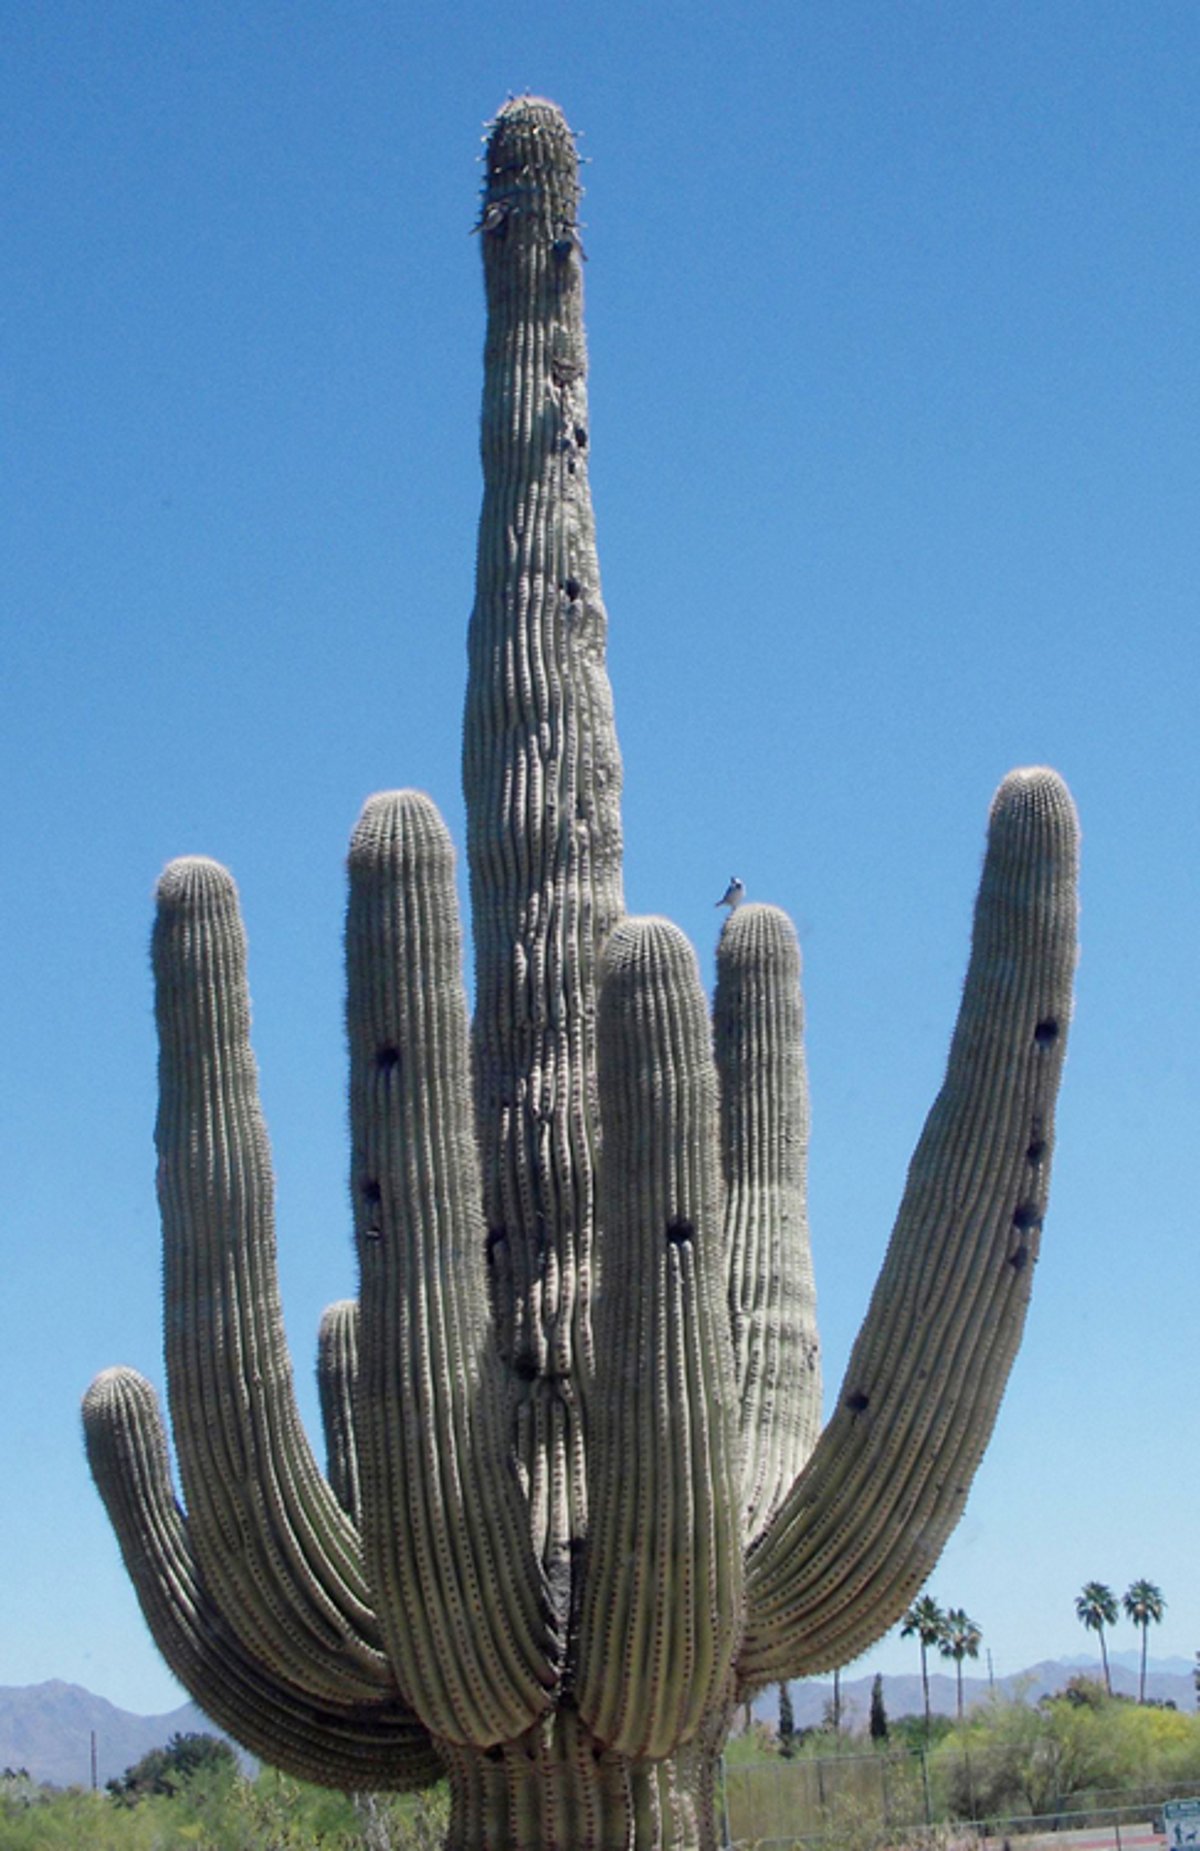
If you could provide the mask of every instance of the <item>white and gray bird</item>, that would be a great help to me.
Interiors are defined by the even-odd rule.
[[[731,911],[739,905],[745,896],[745,883],[736,875],[731,877],[725,892],[716,905],[729,907]]]

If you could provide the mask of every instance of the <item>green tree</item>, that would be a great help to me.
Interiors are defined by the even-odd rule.
[[[1138,1703],[1145,1703],[1145,1690],[1149,1625],[1161,1623],[1166,1604],[1160,1589],[1148,1580],[1140,1579],[1132,1583],[1122,1598],[1124,1612],[1142,1632]]]
[[[960,1724],[963,1718],[963,1662],[965,1658],[977,1659],[982,1636],[980,1627],[969,1618],[964,1609],[949,1609],[945,1615],[942,1633],[937,1643],[941,1656],[954,1660],[956,1670],[957,1714]]]
[[[176,1732],[164,1747],[153,1748],[122,1775],[107,1782],[107,1790],[123,1804],[133,1804],[147,1795],[173,1796],[201,1773],[231,1778],[238,1772],[236,1755],[229,1743],[213,1735],[200,1732],[184,1733]]]
[[[1117,1600],[1111,1588],[1097,1581],[1088,1581],[1075,1601],[1076,1615],[1086,1629],[1097,1633],[1099,1642],[1106,1691],[1111,1695],[1112,1689],[1105,1634],[1105,1628],[1116,1624],[1118,1617]]]
[[[780,1755],[790,1759],[795,1753],[795,1727],[794,1710],[787,1681],[779,1683],[778,1741]]]
[[[901,1622],[901,1638],[917,1637],[920,1647],[926,1740],[930,1733],[930,1703],[928,1673],[928,1652],[930,1648],[939,1646],[946,1623],[945,1613],[931,1595],[923,1595],[910,1605]]]
[[[1042,1816],[1056,1812],[1070,1795],[1108,1784],[1116,1753],[1114,1728],[1108,1716],[1054,1698],[1032,1706],[1019,1701],[993,1701],[978,1707],[964,1726],[939,1746],[935,1765],[939,1780],[955,1813],[965,1817]]]
[[[882,1675],[877,1673],[874,1678],[871,1692],[869,1722],[869,1731],[872,1742],[880,1747],[887,1742],[889,1737],[889,1727],[883,1691]]]

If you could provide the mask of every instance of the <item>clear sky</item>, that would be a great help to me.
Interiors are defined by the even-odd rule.
[[[961,981],[988,799],[1010,765],[1049,761],[1071,782],[1084,820],[1083,949],[1051,1204],[1025,1345],[965,1517],[930,1586],[979,1621],[999,1672],[1084,1647],[1072,1600],[1085,1579],[1158,1581],[1169,1605],[1153,1649],[1190,1656],[1200,1643],[1197,1321],[1200,666],[1197,647],[1199,10],[1190,0],[699,0],[537,0],[516,4],[46,2],[7,10],[0,102],[6,183],[3,391],[3,1119],[0,1685],[65,1677],[140,1711],[181,1700],[146,1635],[81,1453],[77,1401],[96,1369],[121,1360],[161,1380],[148,938],[153,880],[172,854],[206,851],[234,867],[249,921],[258,1054],[277,1160],[284,1307],[308,1416],[319,1311],[354,1288],[347,1199],[340,949],[344,844],[365,794],[404,783],[431,790],[462,840],[458,755],[476,511],[482,296],[474,222],[482,125],[511,91],[552,95],[583,134],[593,473],[626,788],[629,905],[675,916],[709,963],[729,872],[792,912],[804,942],[813,1100],[812,1214],[828,1391],[834,1393],[886,1242],[912,1146],[938,1085]],[[912,1669],[912,1646],[889,1643],[873,1663]]]

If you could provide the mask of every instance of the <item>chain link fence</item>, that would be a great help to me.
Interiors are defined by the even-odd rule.
[[[1065,1796],[1039,1794],[1037,1806],[1027,1799],[995,1811],[996,1775],[979,1752],[949,1757],[944,1749],[937,1755],[891,1751],[821,1757],[801,1756],[727,1765],[724,1771],[724,1814],[728,1844],[738,1851],[791,1851],[798,1846],[820,1851],[905,1851],[933,1845],[951,1851],[984,1846],[1017,1851],[1033,1839],[1092,1830],[1113,1847],[1152,1843],[1165,1800],[1196,1794],[1196,1783],[1077,1791]]]

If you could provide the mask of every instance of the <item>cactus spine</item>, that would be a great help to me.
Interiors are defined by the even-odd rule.
[[[353,1200],[361,1298],[326,1314],[318,1350],[330,1477],[318,1471],[296,1412],[276,1290],[271,1170],[250,1045],[244,938],[232,878],[210,861],[174,862],[160,880],[154,954],[160,1047],[159,1188],[164,1231],[167,1375],[186,1517],[171,1492],[164,1425],[148,1385],[131,1370],[106,1370],[83,1403],[89,1457],[155,1641],[210,1715],[259,1754],[309,1779],[350,1788],[416,1786],[449,1772],[455,1848],[713,1847],[713,1773],[734,1704],[756,1687],[844,1663],[895,1622],[926,1577],[961,1510],[1020,1337],[1045,1206],[1074,962],[1076,822],[1065,786],[1044,769],[1012,773],[994,798],[967,980],[945,1082],[918,1147],[885,1263],[831,1420],[819,1438],[819,1362],[804,1197],[808,1121],[796,934],[776,908],[742,905],[723,928],[712,1028],[690,948],[667,922],[624,917],[620,881],[620,783],[590,502],[577,169],[570,131],[552,104],[521,97],[493,125],[480,230],[489,305],[482,434],[484,478],[464,743],[477,1006],[468,1023],[450,841],[430,799],[409,791],[371,798],[351,841],[347,949]]]

